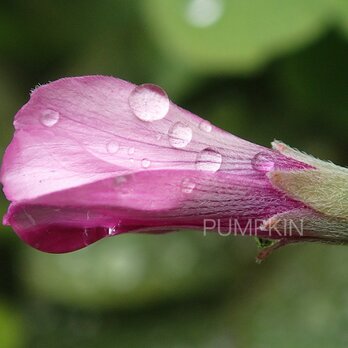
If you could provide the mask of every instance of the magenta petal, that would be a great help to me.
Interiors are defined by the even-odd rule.
[[[186,227],[203,228],[204,218],[220,219],[222,229],[228,229],[228,218],[239,219],[241,225],[246,224],[248,219],[266,219],[275,214],[302,207],[301,203],[293,201],[272,187],[265,173],[275,169],[303,169],[305,165],[273,151],[243,140],[213,126],[196,116],[170,102],[162,90],[152,85],[137,86],[113,77],[92,76],[62,79],[38,88],[32,93],[30,100],[17,114],[15,120],[15,135],[5,154],[1,170],[1,178],[6,196],[13,203],[4,219],[4,223],[11,225],[20,237],[31,245],[41,250],[51,252],[64,252],[78,249],[106,236],[131,231],[160,231]]]
[[[103,214],[94,213],[93,222],[90,227],[86,217],[89,213],[86,209],[76,208],[72,209],[68,208],[60,208],[43,206],[23,205],[18,205],[12,204],[5,218],[5,222],[13,227],[21,239],[36,249],[47,252],[56,253],[61,253],[80,249],[108,235],[109,230],[101,227],[94,227],[93,224],[104,224]],[[62,219],[62,214],[64,217],[64,222]]]

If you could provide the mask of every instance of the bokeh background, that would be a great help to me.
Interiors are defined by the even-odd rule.
[[[173,101],[236,135],[267,146],[275,138],[322,158],[347,166],[348,131],[348,2],[344,0],[122,0],[61,0],[1,0],[0,8],[0,155],[11,139],[13,114],[28,100],[30,89],[59,77],[92,74],[114,75],[136,83],[152,82],[163,87]],[[124,235],[99,242],[84,250],[66,255],[49,255],[35,251],[24,245],[8,228],[0,227],[0,348],[35,347],[127,347],[204,347],[270,348],[274,347],[339,348],[348,346],[348,248],[312,244],[287,247],[276,252],[260,266],[255,263],[256,245],[251,238],[222,237],[187,231],[160,236]],[[4,214],[8,203],[1,195],[0,214]]]

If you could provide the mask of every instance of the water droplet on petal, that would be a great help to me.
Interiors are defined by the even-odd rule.
[[[135,150],[134,147],[132,147],[128,149],[128,154],[130,155],[134,154]]]
[[[199,128],[203,131],[208,133],[211,132],[212,128],[212,126],[210,122],[204,120],[204,121],[201,122],[199,126]]]
[[[40,118],[40,122],[45,126],[47,127],[51,127],[53,126],[58,122],[60,117],[59,113],[53,110],[50,110],[48,109],[43,111]]]
[[[176,148],[183,148],[189,144],[192,139],[192,129],[188,126],[180,122],[176,122],[169,130],[169,141],[172,146]]]
[[[117,233],[116,230],[116,226],[112,227],[109,227],[108,230],[108,235],[111,236],[115,235]]]
[[[194,189],[196,185],[195,184],[190,178],[185,178],[184,180],[183,178],[182,185],[182,192],[187,193],[191,193]]]
[[[147,168],[149,167],[151,163],[150,160],[147,159],[143,159],[141,162],[141,164],[143,168]]]
[[[134,88],[129,97],[129,105],[133,113],[141,120],[150,122],[164,118],[168,113],[170,104],[169,99],[165,91],[158,86],[151,84],[144,84]]]
[[[221,166],[222,162],[222,155],[214,150],[208,148],[203,150],[197,155],[196,164],[197,169],[207,171],[215,172],[219,170]]]
[[[111,154],[112,154],[116,153],[119,149],[119,145],[118,143],[114,141],[110,141],[107,145],[107,152]]]
[[[274,159],[272,155],[268,153],[264,152],[258,152],[253,158],[251,164],[252,162],[252,167],[256,170],[262,172],[267,172],[273,170],[275,165]]]
[[[194,26],[199,27],[206,27],[211,25],[215,23],[219,20],[223,13],[223,0],[191,0],[188,4],[186,11],[186,18],[189,23]]]

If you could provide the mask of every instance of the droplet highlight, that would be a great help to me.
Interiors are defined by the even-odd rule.
[[[169,110],[170,104],[169,99],[166,93],[163,89],[158,86],[151,84],[144,84],[134,88],[129,97],[129,105],[132,111],[140,120],[150,122],[162,119],[166,116]]]
[[[146,159],[143,159],[141,162],[141,164],[143,168],[147,168],[150,167],[151,164],[150,160]]]
[[[110,141],[107,145],[107,152],[111,154],[114,154],[118,152],[119,148],[119,144],[115,141]]]
[[[47,109],[43,111],[40,117],[40,121],[43,125],[47,127],[51,127],[55,125],[59,121],[60,117],[60,114],[57,112],[56,111]]]
[[[273,170],[275,166],[275,161],[272,155],[268,153],[264,152],[258,152],[253,158],[251,164],[252,162],[252,167],[256,170],[262,172],[267,172]]]
[[[114,227],[109,227],[108,230],[108,234],[109,236],[113,236],[113,235],[117,234],[116,227],[117,226],[112,226]]]
[[[184,193],[191,193],[194,189],[196,185],[190,178],[184,178],[181,184],[183,194]]]
[[[170,144],[175,148],[183,148],[185,147],[191,142],[192,138],[192,129],[188,126],[180,122],[176,122],[169,130],[169,134],[168,132],[169,140]]]
[[[210,26],[216,23],[221,17],[223,13],[223,8],[224,8],[222,0],[189,0],[186,10],[186,21],[193,26],[199,27],[201,28]]]
[[[205,120],[200,123],[199,128],[203,131],[207,133],[210,133],[212,131],[212,127],[211,123]]]
[[[222,162],[222,155],[216,151],[208,148],[203,150],[197,155],[196,164],[196,168],[200,170],[214,172],[218,171],[220,169]]]

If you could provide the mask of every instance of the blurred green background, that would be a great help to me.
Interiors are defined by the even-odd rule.
[[[0,6],[0,154],[11,140],[13,115],[28,99],[30,89],[59,77],[92,74],[114,75],[137,83],[151,82],[161,85],[175,102],[234,134],[267,146],[275,138],[320,157],[347,166],[348,135],[348,2],[344,0],[104,0],[47,1],[2,0]],[[24,245],[8,228],[0,227],[0,348],[38,347],[200,347],[270,348],[275,347],[348,347],[348,248],[318,245],[300,245],[279,250],[261,265],[255,264],[256,247],[251,239],[213,236],[204,237],[202,233],[188,231],[160,236],[125,235],[102,241],[84,250],[66,255],[50,255],[37,252]],[[1,196],[0,213],[4,214],[8,203]]]

